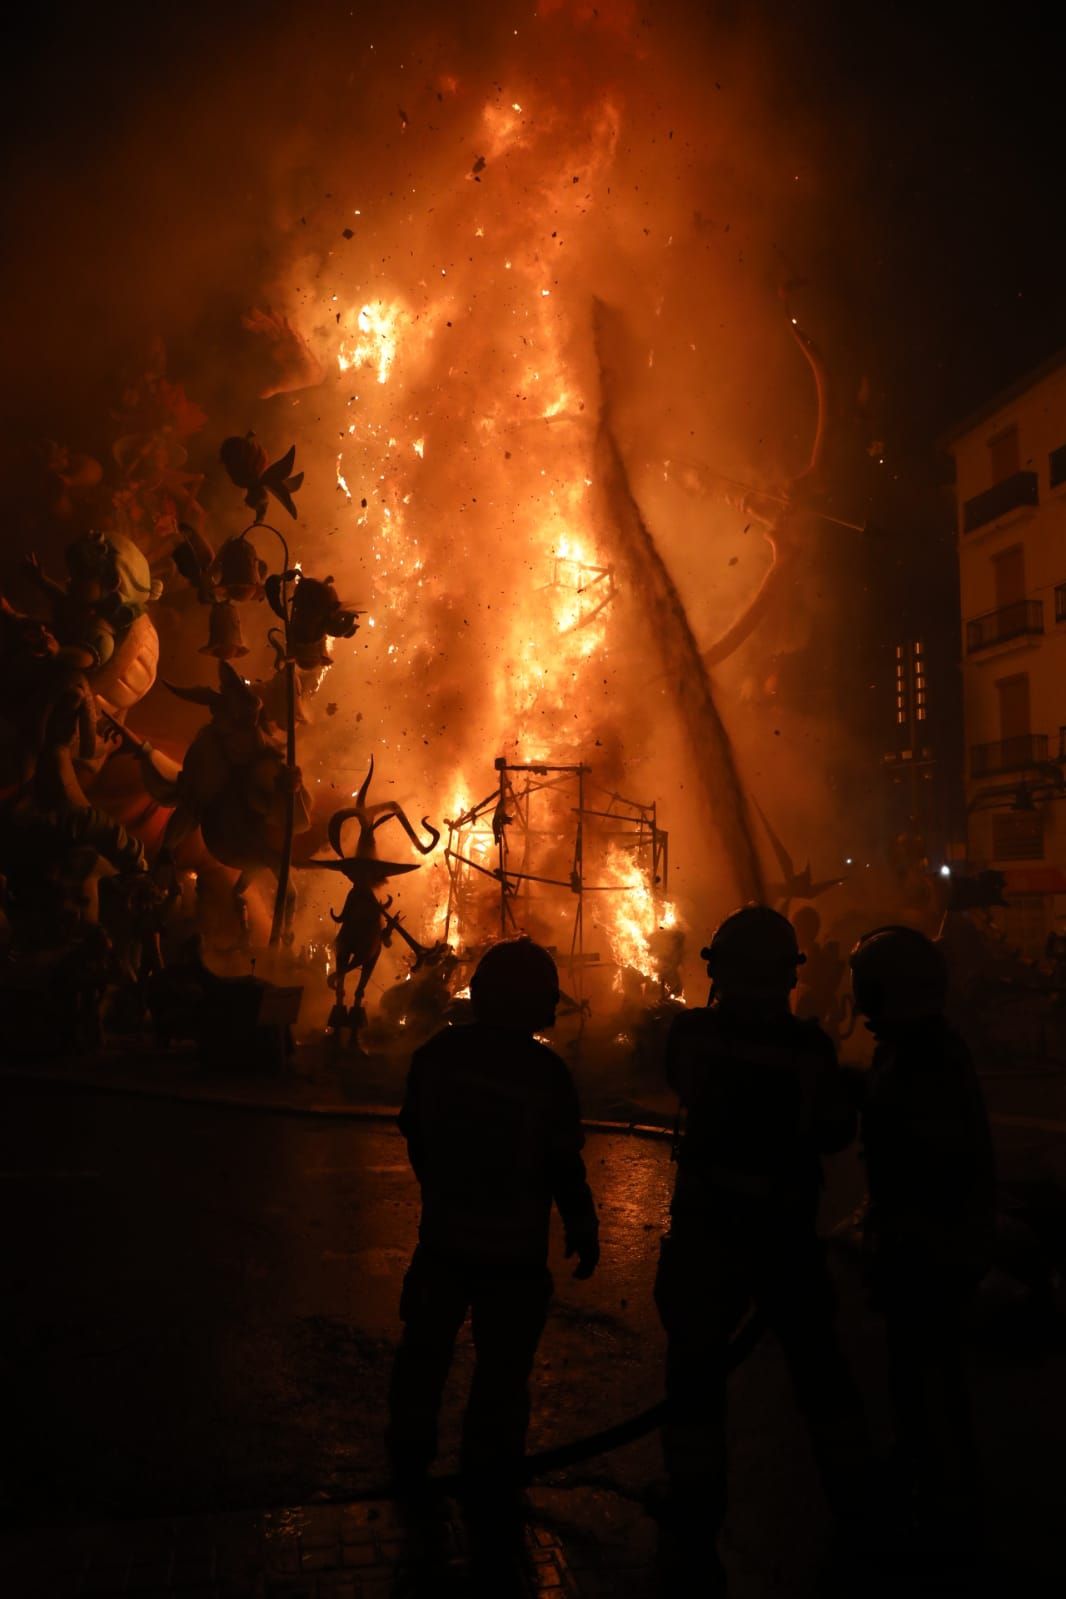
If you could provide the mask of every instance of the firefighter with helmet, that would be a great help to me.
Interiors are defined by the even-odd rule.
[[[703,954],[711,982],[708,1004],[677,1017],[667,1044],[667,1075],[685,1113],[669,1232],[663,1240],[654,1296],[667,1336],[666,1387],[669,1410],[662,1437],[669,1493],[662,1513],[660,1565],[668,1594],[722,1593],[725,1581],[715,1544],[726,1515],[726,1393],[729,1343],[750,1309],[758,1310],[780,1341],[798,1404],[807,1421],[822,1481],[833,1510],[852,1525],[860,1510],[870,1452],[861,1402],[836,1340],[834,1296],[816,1231],[822,1155],[843,1149],[855,1136],[856,1119],[832,1043],[816,1021],[797,1019],[790,1003],[802,957],[790,921],[766,906],[750,905],[723,920]]]
[[[923,1545],[963,1551],[975,1541],[979,1528],[978,1466],[970,1419],[962,1347],[965,1309],[990,1262],[995,1220],[995,1182],[991,1140],[979,1082],[966,1044],[944,1018],[949,974],[942,949],[911,926],[887,926],[865,935],[854,948],[850,960],[855,1004],[877,1041],[872,1066],[862,1077],[862,1139],[869,1196],[865,1238],[873,1302],[885,1316],[896,1454],[913,1529]]]
[[[517,1484],[529,1418],[529,1377],[553,1290],[547,1259],[552,1204],[564,1224],[567,1255],[578,1259],[574,1277],[588,1279],[599,1260],[597,1215],[582,1159],[583,1134],[576,1088],[565,1062],[534,1035],[553,1025],[559,997],[558,973],[550,954],[526,937],[498,943],[482,957],[471,980],[472,1025],[447,1027],[413,1053],[400,1122],[422,1199],[418,1244],[403,1284],[400,1307],[403,1331],[391,1378],[387,1442],[396,1479],[408,1503],[424,1500],[437,1443],[437,1419],[458,1333],[469,1313],[476,1363],[463,1427],[462,1450],[473,1579],[502,1599],[521,1540],[521,1503]]]

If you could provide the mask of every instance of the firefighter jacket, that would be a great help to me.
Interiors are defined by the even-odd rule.
[[[747,1200],[752,1210],[781,1215],[800,1225],[814,1225],[821,1182],[821,1155],[843,1149],[855,1136],[856,1120],[831,1041],[815,1021],[801,1020],[787,1011],[761,1022],[733,1019],[725,1009],[715,1006],[688,1011],[675,1020],[667,1045],[667,1074],[686,1114],[673,1207],[673,1216],[714,1206],[728,1196],[731,1209]]]
[[[865,1087],[862,1133],[870,1201],[868,1241],[882,1264],[936,1274],[950,1272],[976,1280],[988,1266],[995,1224],[995,1179],[991,1138],[979,1082],[966,1044],[940,1015],[897,1026],[879,1040]]]
[[[412,1059],[400,1124],[423,1196],[419,1238],[423,1247],[467,1264],[544,1266],[547,1258],[551,1207],[554,1200],[562,1218],[569,1245],[596,1239],[597,1217],[581,1154],[584,1139],[576,1090],[567,1066],[553,1051],[520,1030],[475,1024],[445,1029],[416,1051]]]

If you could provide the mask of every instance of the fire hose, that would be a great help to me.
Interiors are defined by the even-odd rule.
[[[608,1453],[645,1437],[660,1427],[668,1415],[669,1401],[663,1398],[648,1408],[617,1423],[586,1436],[525,1455],[517,1469],[515,1486],[525,1486],[536,1478]],[[752,1312],[736,1329],[727,1348],[726,1371],[732,1372],[751,1354],[762,1336],[765,1324],[758,1312]],[[465,1480],[463,1470],[429,1478],[427,1491],[436,1496],[451,1495],[461,1490]],[[377,1484],[345,1498],[346,1503],[395,1498],[399,1495],[397,1485],[391,1481]]]
[[[516,1473],[518,1487],[550,1472],[557,1471],[610,1452],[646,1437],[661,1426],[668,1413],[668,1402],[664,1397],[648,1408],[592,1434],[525,1455]],[[206,1102],[228,1109],[255,1110],[321,1119],[395,1121],[396,1110],[367,1106],[300,1106],[213,1099]],[[738,1325],[726,1349],[726,1372],[734,1371],[751,1354],[763,1334],[764,1322],[755,1311]],[[637,1123],[584,1119],[583,1125],[587,1131],[617,1134],[674,1142],[678,1129]],[[345,1504],[396,1498],[399,1487],[391,1479],[344,1496]],[[431,1493],[441,1497],[458,1492],[466,1479],[461,1470],[430,1478],[428,1486]],[[143,1086],[96,1084],[105,1091],[145,1095]],[[185,1099],[182,1094],[150,1092],[146,1097]]]

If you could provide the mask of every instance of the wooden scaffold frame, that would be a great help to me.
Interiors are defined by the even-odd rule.
[[[586,834],[593,827],[601,839],[619,841],[639,860],[656,907],[668,892],[668,833],[658,825],[657,802],[643,804],[590,782],[592,770],[588,765],[509,762],[500,756],[495,760],[496,786],[488,795],[454,819],[446,819],[449,840],[444,854],[450,879],[444,939],[462,938],[464,905],[473,873],[493,879],[499,888],[497,932],[502,938],[523,932],[521,906],[537,887],[572,895],[574,902],[569,948],[556,952],[567,973],[570,992],[579,1002],[583,1000],[587,967],[603,965],[599,952],[585,949],[585,898],[588,894],[625,892],[625,885],[589,883],[586,878]],[[570,877],[549,877],[530,868],[538,841],[560,842],[559,829],[537,826],[536,797],[569,789],[573,827]],[[470,853],[471,834],[492,832],[492,845],[479,862]]]

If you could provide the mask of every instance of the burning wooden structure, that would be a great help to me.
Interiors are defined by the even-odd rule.
[[[570,993],[582,1002],[595,982],[593,972],[634,971],[654,983],[660,974],[654,948],[654,932],[677,926],[677,911],[668,899],[668,834],[658,824],[657,804],[636,802],[596,785],[589,765],[516,763],[496,758],[497,786],[483,798],[447,822],[448,893],[443,937],[461,953],[479,948],[492,936],[508,937],[531,930],[556,951]]]
[[[376,756],[388,804],[448,818],[448,841],[397,887],[390,917],[415,952],[450,943],[459,953],[520,929],[558,950],[570,989],[583,999],[602,984],[597,972],[664,985],[661,938],[768,892],[749,796],[782,777],[774,658],[809,641],[801,575],[818,506],[825,400],[819,353],[761,281],[745,300],[733,276],[732,326],[760,323],[757,337],[734,335],[703,278],[709,234],[695,129],[705,126],[703,86],[686,112],[650,89],[644,39],[617,34],[611,71],[593,68],[584,41],[602,22],[553,10],[549,75],[533,71],[522,44],[490,71],[459,73],[441,56],[384,133],[369,117],[376,95],[394,118],[385,66],[367,62],[366,121],[307,156],[322,198],[297,205],[298,226],[264,222],[263,266],[203,397],[220,434],[238,421],[254,431],[228,438],[220,462],[256,520],[225,499],[214,448],[185,465],[208,416],[166,372],[162,344],[125,390],[112,462],[53,451],[55,515],[127,537],[165,577],[164,678],[197,682],[190,647],[228,664],[272,731],[271,835],[251,863],[278,877],[273,944],[287,947],[291,863],[298,889],[292,947],[320,950],[333,931],[329,878],[303,870]],[[203,743],[186,722],[157,758],[175,792],[130,795],[124,811],[152,861],[165,838],[182,873],[245,869],[251,826],[211,862],[210,782],[168,823],[184,754],[195,768]],[[798,472],[757,452],[766,419],[797,414],[792,402],[813,374],[819,409],[809,464]],[[111,737],[169,739],[176,715],[162,694],[120,705],[92,680]],[[255,548],[270,495],[299,524],[270,579]],[[804,750],[793,759],[793,815],[812,816],[820,791]],[[365,998],[370,1012],[403,971],[399,948],[381,962]],[[798,386],[778,414],[764,396],[782,374]],[[295,505],[294,450],[269,458],[293,437],[308,478]],[[94,804],[113,787],[102,755],[103,783],[80,762]],[[782,368],[771,382],[745,378],[771,350]],[[263,904],[251,893],[249,943],[262,943]],[[142,694],[155,678],[155,658],[141,651]],[[326,635],[352,641],[331,667]],[[730,394],[748,383],[757,421]],[[498,752],[495,783],[482,781],[486,752]],[[676,873],[667,888],[667,824]],[[561,74],[556,46],[575,52]]]

